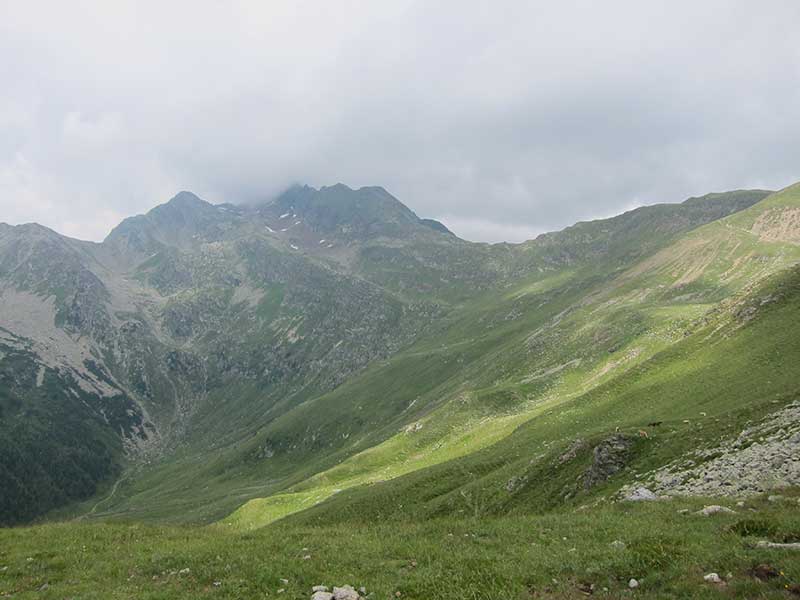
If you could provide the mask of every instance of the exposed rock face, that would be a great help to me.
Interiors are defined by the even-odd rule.
[[[579,451],[586,447],[586,443],[580,439],[576,439],[570,446],[559,458],[559,464],[564,464],[574,459],[577,455]]]
[[[593,451],[593,462],[583,479],[585,489],[589,489],[605,481],[624,468],[628,460],[630,450],[633,444],[633,438],[622,434],[615,434],[596,445]]]
[[[685,459],[671,463],[645,477],[646,485],[659,494],[674,495],[727,496],[741,496],[756,495],[771,490],[800,484],[800,402],[794,402],[740,433],[738,437],[714,448],[697,451]]]

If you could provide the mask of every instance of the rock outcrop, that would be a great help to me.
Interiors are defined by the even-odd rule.
[[[800,484],[800,401],[796,401],[743,431],[737,437],[716,447],[696,451],[687,457],[669,464],[645,476],[642,481],[657,495],[749,496]],[[622,493],[630,493],[627,488]]]

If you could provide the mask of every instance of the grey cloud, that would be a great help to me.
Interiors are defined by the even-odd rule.
[[[792,0],[753,3],[712,0],[704,2],[415,2],[157,3],[3,3],[0,14],[0,222],[38,221],[71,235],[99,240],[121,217],[148,209],[186,188],[211,201],[250,201],[271,196],[290,183],[383,185],[421,215],[442,219],[457,233],[473,240],[516,241],[584,219],[611,215],[634,206],[738,187],[781,187],[800,178],[796,158],[800,153],[800,49],[794,41],[800,6]]]

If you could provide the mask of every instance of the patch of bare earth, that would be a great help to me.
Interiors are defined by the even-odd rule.
[[[767,211],[760,215],[751,228],[752,233],[759,236],[760,241],[777,242],[786,242],[796,244],[800,244],[800,208],[792,207],[786,207],[782,208],[775,208]]]

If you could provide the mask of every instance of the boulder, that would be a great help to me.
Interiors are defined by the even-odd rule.
[[[352,586],[347,585],[340,587],[333,587],[333,600],[359,600],[359,595]]]
[[[705,506],[702,510],[697,512],[696,514],[704,516],[710,516],[719,513],[735,514],[735,511],[729,508],[723,506],[717,505],[708,505],[710,506]]]
[[[632,502],[647,501],[653,501],[658,500],[658,496],[655,495],[652,491],[645,487],[638,487],[635,488],[624,496],[623,500]]]
[[[584,489],[589,489],[605,481],[625,467],[629,457],[629,452],[633,444],[633,439],[622,434],[615,434],[600,442],[593,450],[593,461],[591,466],[584,475]]]

